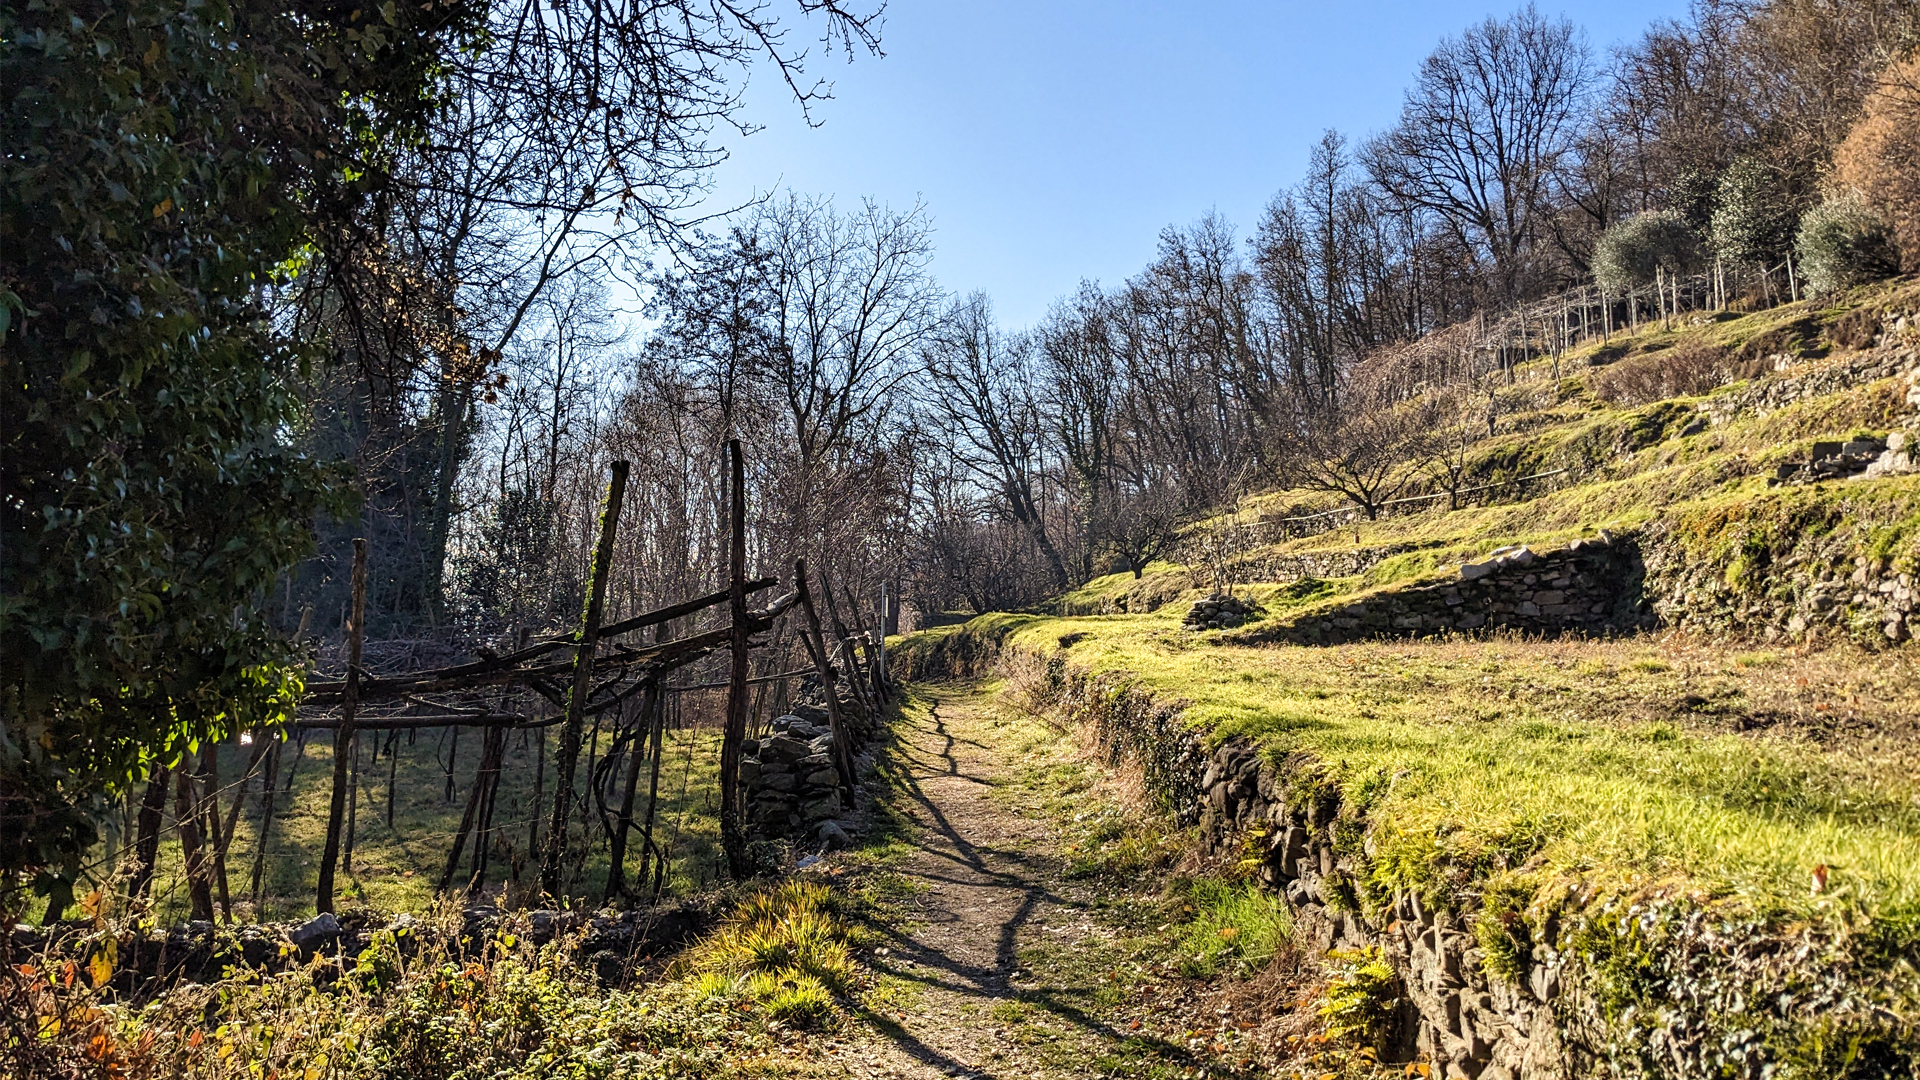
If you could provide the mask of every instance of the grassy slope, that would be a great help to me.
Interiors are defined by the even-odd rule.
[[[1920,675],[1908,654],[1753,652],[1678,635],[1610,642],[1494,640],[1372,643],[1327,649],[1289,646],[1257,648],[1209,644],[1180,630],[1173,613],[1073,618],[1014,617],[1009,644],[1037,651],[1058,649],[1063,634],[1083,635],[1063,649],[1070,662],[1095,671],[1124,672],[1141,687],[1190,702],[1185,717],[1214,741],[1237,735],[1258,741],[1274,758],[1301,749],[1330,764],[1332,777],[1386,825],[1384,855],[1405,857],[1404,873],[1417,879],[1439,855],[1460,863],[1544,833],[1546,860],[1555,868],[1650,880],[1675,875],[1748,898],[1761,908],[1807,908],[1813,866],[1834,869],[1825,898],[1853,897],[1886,913],[1920,916],[1920,755],[1901,719],[1920,713]]]
[[[1179,629],[1185,603],[1200,592],[1186,567],[1156,565],[1141,583],[1121,574],[1091,582],[1051,610],[1087,613],[1130,593],[1129,615],[989,616],[943,632],[1010,642],[1190,703],[1185,716],[1211,740],[1244,735],[1275,756],[1308,750],[1378,823],[1379,872],[1426,889],[1459,868],[1525,859],[1537,846],[1548,870],[1597,876],[1637,888],[1682,881],[1765,911],[1807,912],[1833,904],[1860,905],[1902,923],[1920,922],[1920,681],[1911,648],[1872,653],[1849,646],[1767,650],[1672,633],[1608,642],[1459,639],[1334,647],[1251,647]],[[1550,545],[1598,530],[1667,525],[1687,550],[1737,576],[1743,545],[1756,535],[1791,544],[1796,521],[1835,531],[1858,519],[1846,552],[1888,558],[1905,570],[1920,562],[1920,477],[1767,488],[1775,463],[1803,458],[1815,439],[1886,433],[1906,413],[1890,378],[1681,435],[1704,399],[1690,398],[1620,409],[1595,399],[1582,376],[1517,385],[1502,433],[1476,446],[1474,471],[1484,479],[1569,467],[1568,485],[1527,501],[1391,517],[1241,553],[1252,555],[1418,544],[1355,578],[1239,586],[1267,606],[1269,616],[1350,601],[1351,595],[1433,576],[1504,543]],[[1818,364],[1837,348],[1827,335],[1855,309],[1913,304],[1914,285],[1904,283],[1856,293],[1845,306],[1800,305],[1612,343],[1612,354],[1650,352],[1689,338],[1802,356],[1788,376]],[[1310,493],[1278,492],[1255,498],[1203,529],[1326,503]],[[1815,896],[1809,886],[1816,865],[1832,869],[1827,889]],[[1580,373],[1588,358],[1579,352],[1563,360],[1563,372]]]
[[[1814,441],[1886,434],[1909,416],[1897,379],[1883,379],[1802,400],[1759,416],[1747,412],[1688,436],[1681,433],[1713,406],[1712,396],[1739,394],[1750,386],[1743,381],[1706,395],[1626,407],[1610,405],[1593,394],[1586,372],[1599,354],[1628,361],[1680,345],[1710,343],[1735,351],[1787,352],[1799,358],[1784,374],[1801,375],[1847,352],[1832,340],[1855,312],[1920,306],[1920,284],[1901,282],[1859,290],[1842,303],[1817,306],[1810,301],[1670,331],[1647,326],[1640,335],[1582,347],[1562,358],[1558,382],[1548,377],[1548,361],[1535,361],[1515,386],[1501,391],[1505,413],[1498,435],[1480,441],[1471,451],[1470,484],[1498,482],[1558,469],[1569,471],[1546,482],[1561,486],[1528,499],[1359,521],[1317,535],[1237,550],[1242,559],[1364,548],[1413,547],[1357,577],[1310,584],[1277,595],[1282,609],[1348,603],[1354,594],[1424,578],[1507,544],[1556,545],[1600,529],[1636,530],[1658,522],[1678,526],[1678,537],[1701,557],[1730,564],[1737,553],[1724,527],[1728,522],[1793,517],[1803,506],[1827,504],[1835,528],[1855,518],[1870,522],[1876,535],[1862,541],[1904,569],[1920,569],[1920,479],[1913,476],[1775,489],[1765,483],[1778,463],[1805,460]],[[1099,612],[1104,600],[1130,592],[1153,603],[1198,596],[1193,575],[1185,567],[1159,565],[1138,585],[1121,575],[1096,580],[1063,598],[1064,613]],[[1196,534],[1328,508],[1342,501],[1313,491],[1279,491],[1249,497],[1231,513],[1199,524]],[[1263,602],[1279,592],[1269,583],[1243,582]]]

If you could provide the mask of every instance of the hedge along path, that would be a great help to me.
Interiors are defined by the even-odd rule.
[[[913,924],[889,928],[889,937],[866,958],[871,968],[906,987],[906,1004],[863,1011],[851,1045],[827,1074],[870,1077],[1087,1078],[1111,1076],[1120,1061],[1178,1071],[1204,1065],[1184,1048],[1132,1028],[1111,1009],[1087,1007],[1106,987],[1107,965],[1091,960],[1109,949],[1117,934],[1089,885],[1065,879],[1067,861],[1058,825],[1026,807],[1009,806],[1021,767],[1040,752],[1022,744],[1018,726],[1000,721],[991,695],[975,685],[917,686],[899,709],[893,753],[904,778],[893,802],[920,830],[916,847],[895,869],[906,878],[918,900]],[[1035,948],[1069,956],[1086,955],[1089,963],[1023,967]]]

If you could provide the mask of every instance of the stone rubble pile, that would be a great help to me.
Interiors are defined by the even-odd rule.
[[[764,840],[810,837],[817,840],[844,839],[845,831],[831,821],[847,809],[836,761],[836,749],[824,710],[800,705],[793,714],[776,717],[766,738],[745,741],[739,776],[746,798],[749,834]]]
[[[1814,442],[1807,461],[1781,463],[1769,485],[1810,483],[1859,476],[1869,478],[1915,472],[1911,444],[1905,432],[1894,431],[1884,440],[1869,437],[1845,441]]]
[[[1216,594],[1193,603],[1183,621],[1183,626],[1188,630],[1229,629],[1239,627],[1260,611],[1259,607],[1251,601],[1223,594]]]

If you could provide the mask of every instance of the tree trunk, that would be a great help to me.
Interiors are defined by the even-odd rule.
[[[138,817],[138,834],[135,847],[135,868],[128,884],[127,894],[130,899],[144,899],[149,893],[157,857],[170,771],[166,766],[156,763],[151,769],[147,788]]]
[[[460,462],[469,390],[465,384],[449,377],[444,379],[438,402],[440,424],[436,484],[424,569],[423,596],[431,625],[438,627],[445,619],[444,568],[451,525],[453,494]]]
[[[181,838],[192,918],[197,921],[212,922],[215,916],[206,858],[201,839],[198,800],[191,769],[185,768],[184,764],[177,774],[175,815]]]

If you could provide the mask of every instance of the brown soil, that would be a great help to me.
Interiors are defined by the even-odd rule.
[[[1034,750],[1017,730],[1033,731],[1032,722],[1010,724],[975,690],[920,687],[931,708],[909,707],[896,725],[896,757],[907,775],[895,802],[919,826],[916,850],[890,869],[904,876],[914,891],[913,914],[862,959],[902,993],[869,999],[900,1004],[868,1007],[836,1038],[814,1042],[807,1056],[825,1075],[882,1078],[1076,1078],[1244,1075],[1254,1049],[1247,1044],[1253,1012],[1270,1021],[1275,994],[1255,1009],[1237,995],[1175,974],[1132,947],[1160,916],[1150,881],[1117,882],[1067,877],[1070,841],[1062,835],[1061,806],[1039,806],[1046,794],[1019,783],[1022,767],[1067,745]],[[1111,776],[1083,794],[1087,810],[1112,799]]]
[[[910,710],[897,725],[898,759],[907,769],[906,810],[920,830],[919,847],[898,869],[920,893],[916,922],[867,959],[874,968],[920,989],[905,1013],[868,1017],[872,1033],[848,1049],[852,1074],[885,1077],[1056,1075],[1006,1039],[1005,1025],[994,1019],[994,1006],[1015,1001],[1019,982],[1018,951],[1025,940],[1064,928],[1080,941],[1085,915],[1059,891],[1060,856],[1046,822],[1018,814],[990,795],[995,784],[1005,779],[1006,763],[980,735],[982,705],[971,696],[956,693],[936,695],[929,711]]]

